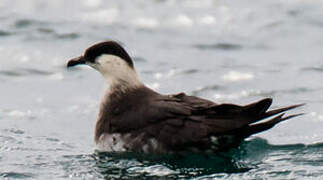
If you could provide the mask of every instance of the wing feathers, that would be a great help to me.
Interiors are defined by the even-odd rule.
[[[257,116],[262,114],[266,112],[271,105],[272,104],[272,100],[271,98],[267,98],[262,100],[261,100],[255,103],[253,103],[244,107],[243,113],[246,115],[251,116]]]

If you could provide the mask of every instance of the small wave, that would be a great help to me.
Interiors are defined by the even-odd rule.
[[[290,9],[292,10],[288,10],[286,13],[291,16],[294,17],[298,16],[298,15],[302,14],[302,11],[299,9]]]
[[[46,140],[52,142],[59,142],[60,140],[56,138],[50,137],[46,137]]]
[[[287,151],[289,155],[292,155],[297,156],[295,155],[304,156],[310,156],[319,152],[323,151],[323,142],[321,142],[310,144],[304,144],[300,143],[294,144],[287,144],[277,145],[269,144],[267,140],[262,138],[257,137],[255,138],[250,139],[252,140],[244,141],[242,145],[238,148],[246,150],[248,153],[243,155],[251,156],[255,156],[257,153],[269,153],[282,154],[283,156]],[[291,159],[294,157],[290,157]]]
[[[0,71],[0,75],[9,76],[17,76],[34,75],[49,75],[53,74],[52,72],[35,69],[29,68],[22,68],[22,69],[6,70],[2,70]]]
[[[200,70],[196,69],[184,69],[186,70],[182,70],[181,73],[184,74],[192,74],[200,72]]]
[[[12,128],[10,129],[4,129],[5,132],[8,132],[20,135],[20,134],[24,134],[25,132],[24,131],[19,129]]]
[[[323,67],[322,66],[320,67],[308,67],[300,69],[303,71],[310,71],[319,72],[323,72]]]
[[[292,94],[297,94],[306,92],[310,92],[314,90],[307,87],[299,87],[297,88],[282,90],[277,91],[276,93]]]
[[[14,71],[2,70],[1,72],[0,70],[0,75],[7,76],[21,76],[22,74],[18,72]]]
[[[64,79],[64,76],[62,72],[53,72],[41,70],[30,68],[23,68],[23,69],[5,70],[0,70],[0,76],[13,77],[31,76],[45,76],[52,80],[60,80]]]
[[[243,46],[239,44],[229,43],[218,43],[214,44],[198,44],[193,46],[195,47],[202,50],[214,49],[217,50],[239,50],[243,48]]]
[[[52,29],[50,28],[38,28],[37,30],[38,32],[46,34],[52,33],[56,32]]]
[[[34,175],[30,173],[26,173],[12,172],[2,172],[1,174],[0,172],[0,177],[5,178],[9,178],[9,179],[13,178],[18,179],[33,178],[34,176]]]
[[[80,37],[80,34],[76,33],[67,33],[63,34],[56,34],[55,37],[59,39],[76,39]]]
[[[24,28],[32,26],[37,24],[38,25],[42,24],[46,24],[46,22],[42,22],[37,20],[27,19],[19,19],[15,21],[14,26],[17,28]]]
[[[13,34],[14,33],[12,33],[8,31],[0,30],[0,37],[3,36],[9,36]]]
[[[76,39],[81,37],[81,35],[80,34],[75,32],[65,33],[57,33],[54,29],[45,27],[40,27],[42,28],[37,28],[37,31],[42,34],[51,35],[55,38],[58,39]]]
[[[41,70],[35,69],[29,68],[31,69],[22,69],[20,70],[27,73],[27,74],[42,75],[51,75],[52,73],[52,72]]]
[[[25,19],[19,19],[21,20],[17,20],[15,23],[15,27],[20,28],[22,28],[27,27],[32,25],[34,21],[33,20]]]

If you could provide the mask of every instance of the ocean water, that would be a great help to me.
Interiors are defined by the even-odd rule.
[[[323,179],[323,53],[323,0],[251,0],[235,1],[213,0],[127,0],[114,1],[92,0],[57,0],[53,1],[31,0],[0,0],[0,179]],[[99,102],[103,94],[103,84],[101,76],[93,70],[84,66],[67,70],[65,66],[68,59],[78,56],[91,44],[108,39],[121,41],[135,61],[135,65],[144,82],[161,93],[177,93],[181,91],[222,103],[247,104],[265,97],[274,97],[273,107],[277,107],[299,103],[307,103],[304,107],[297,109],[293,113],[304,112],[303,116],[282,123],[270,130],[247,139],[240,147],[229,152],[210,156],[191,154],[186,156],[103,153],[94,152],[93,137]]]

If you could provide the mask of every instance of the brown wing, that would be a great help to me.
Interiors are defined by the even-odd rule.
[[[110,117],[110,132],[142,134],[148,138],[152,137],[156,139],[169,149],[180,150],[189,146],[205,149],[210,145],[210,136],[234,135],[242,139],[252,134],[269,129],[281,121],[291,117],[284,118],[281,116],[275,118],[271,121],[257,125],[251,125],[260,120],[297,107],[301,105],[291,106],[271,111],[267,111],[273,101],[269,98],[244,106],[229,104],[217,104],[204,99],[192,96],[188,96],[183,93],[166,96],[154,93],[148,93],[145,88],[143,93],[137,92],[130,96],[139,99],[140,94],[144,94],[139,102],[132,103],[131,98],[126,99],[124,103],[129,103],[126,114],[122,111]]]
[[[152,104],[159,104],[155,108],[163,109],[167,112],[159,122],[146,128],[151,136],[155,137],[162,142],[164,142],[173,149],[180,150],[190,147],[197,147],[201,149],[207,149],[211,146],[210,139],[211,136],[218,136],[231,135],[235,137],[238,143],[243,139],[251,135],[268,129],[272,127],[276,124],[282,121],[295,116],[295,115],[284,117],[282,115],[274,118],[266,122],[253,125],[255,123],[263,119],[300,106],[301,105],[296,105],[270,111],[267,111],[273,100],[268,98],[245,106],[241,106],[232,104],[216,104],[210,101],[181,93],[181,94],[170,96],[169,98],[161,99]]]

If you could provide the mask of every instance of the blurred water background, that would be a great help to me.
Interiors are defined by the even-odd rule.
[[[0,179],[138,179],[184,179],[188,178],[205,179],[323,179],[323,173],[323,57],[322,53],[323,41],[323,0],[248,0],[236,1],[214,0],[115,0],[57,0],[53,1],[33,0],[0,0]],[[283,123],[271,130],[251,138],[236,150],[213,157],[191,155],[184,158],[175,156],[157,157],[149,155],[131,154],[94,154],[93,132],[98,111],[99,101],[103,93],[102,79],[98,73],[86,66],[67,70],[65,66],[68,59],[80,55],[90,44],[107,39],[112,39],[122,42],[133,58],[143,81],[153,88],[163,93],[176,93],[180,91],[210,99],[220,103],[229,102],[244,104],[266,97],[274,97],[274,107],[299,103],[308,103],[305,107],[297,110],[308,114]]]

